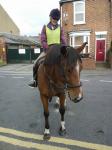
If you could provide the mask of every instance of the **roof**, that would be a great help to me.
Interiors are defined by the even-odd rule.
[[[14,35],[10,33],[4,33],[0,32],[0,37],[3,37],[5,41],[5,43],[13,44],[17,44],[30,45],[40,45],[39,41],[37,39],[30,36],[31,37],[25,36]]]

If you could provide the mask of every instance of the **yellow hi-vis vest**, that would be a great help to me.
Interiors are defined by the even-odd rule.
[[[60,44],[60,27],[58,27],[54,30],[49,29],[46,25],[46,29],[47,43],[48,45],[55,44]]]

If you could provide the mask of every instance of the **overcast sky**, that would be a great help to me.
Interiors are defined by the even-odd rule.
[[[43,25],[48,23],[49,19],[49,13],[51,9],[55,8],[59,8],[59,0],[0,0],[0,3],[2,6],[10,16],[19,28],[20,30],[21,35],[38,35],[41,31]]]

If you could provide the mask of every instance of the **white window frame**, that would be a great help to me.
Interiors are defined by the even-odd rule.
[[[70,46],[75,47],[80,46],[82,45],[76,45],[75,42],[75,37],[80,36],[84,37],[83,38],[83,42],[87,42],[89,43],[85,46],[88,46],[88,53],[90,53],[90,31],[88,32],[73,32],[69,33],[70,44],[69,42]],[[85,47],[82,52],[84,55],[85,51]],[[88,41],[86,41],[86,37],[88,37]],[[71,43],[71,41],[72,41],[72,42]]]
[[[73,2],[73,9],[74,7],[73,12],[74,14],[73,17],[74,15],[73,22],[74,25],[79,24],[85,24],[85,0],[80,0],[82,1],[77,1]],[[75,8],[78,3],[80,3],[84,5],[84,11],[79,11],[76,13]],[[79,14],[82,13],[83,15],[83,20],[81,21],[76,21],[76,14]]]

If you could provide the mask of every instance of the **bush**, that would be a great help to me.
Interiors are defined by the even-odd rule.
[[[110,68],[112,65],[112,40],[111,42],[110,47],[107,52],[106,57],[107,64],[108,64]]]

